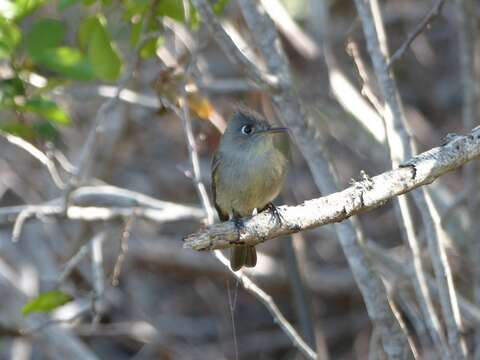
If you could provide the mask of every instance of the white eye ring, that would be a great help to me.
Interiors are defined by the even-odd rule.
[[[241,132],[246,135],[249,135],[252,131],[252,126],[250,125],[243,125],[241,128]]]

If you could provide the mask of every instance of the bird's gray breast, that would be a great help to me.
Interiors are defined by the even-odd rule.
[[[233,212],[241,216],[249,216],[255,208],[262,209],[278,195],[281,189],[285,174],[286,166],[286,160],[284,155],[277,150],[273,150],[260,154],[256,154],[250,157],[243,154],[235,154],[231,157],[222,156],[222,160],[217,170],[216,179],[216,202],[223,212],[230,214]]]

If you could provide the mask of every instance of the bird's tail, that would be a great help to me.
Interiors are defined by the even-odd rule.
[[[244,266],[249,267],[254,267],[257,262],[257,257],[256,250],[254,246],[250,246],[241,246],[235,247],[231,249],[230,260],[230,266],[233,271],[237,271]]]

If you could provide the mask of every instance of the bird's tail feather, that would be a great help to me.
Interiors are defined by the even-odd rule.
[[[254,267],[257,262],[257,256],[255,247],[251,246],[238,246],[240,247],[235,247],[231,249],[230,260],[230,266],[233,271],[237,271],[244,266],[249,267]]]

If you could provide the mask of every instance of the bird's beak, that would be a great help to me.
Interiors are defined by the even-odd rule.
[[[285,133],[289,131],[289,129],[285,127],[273,127],[275,128],[271,128],[263,130],[257,131],[257,133],[270,134]]]

